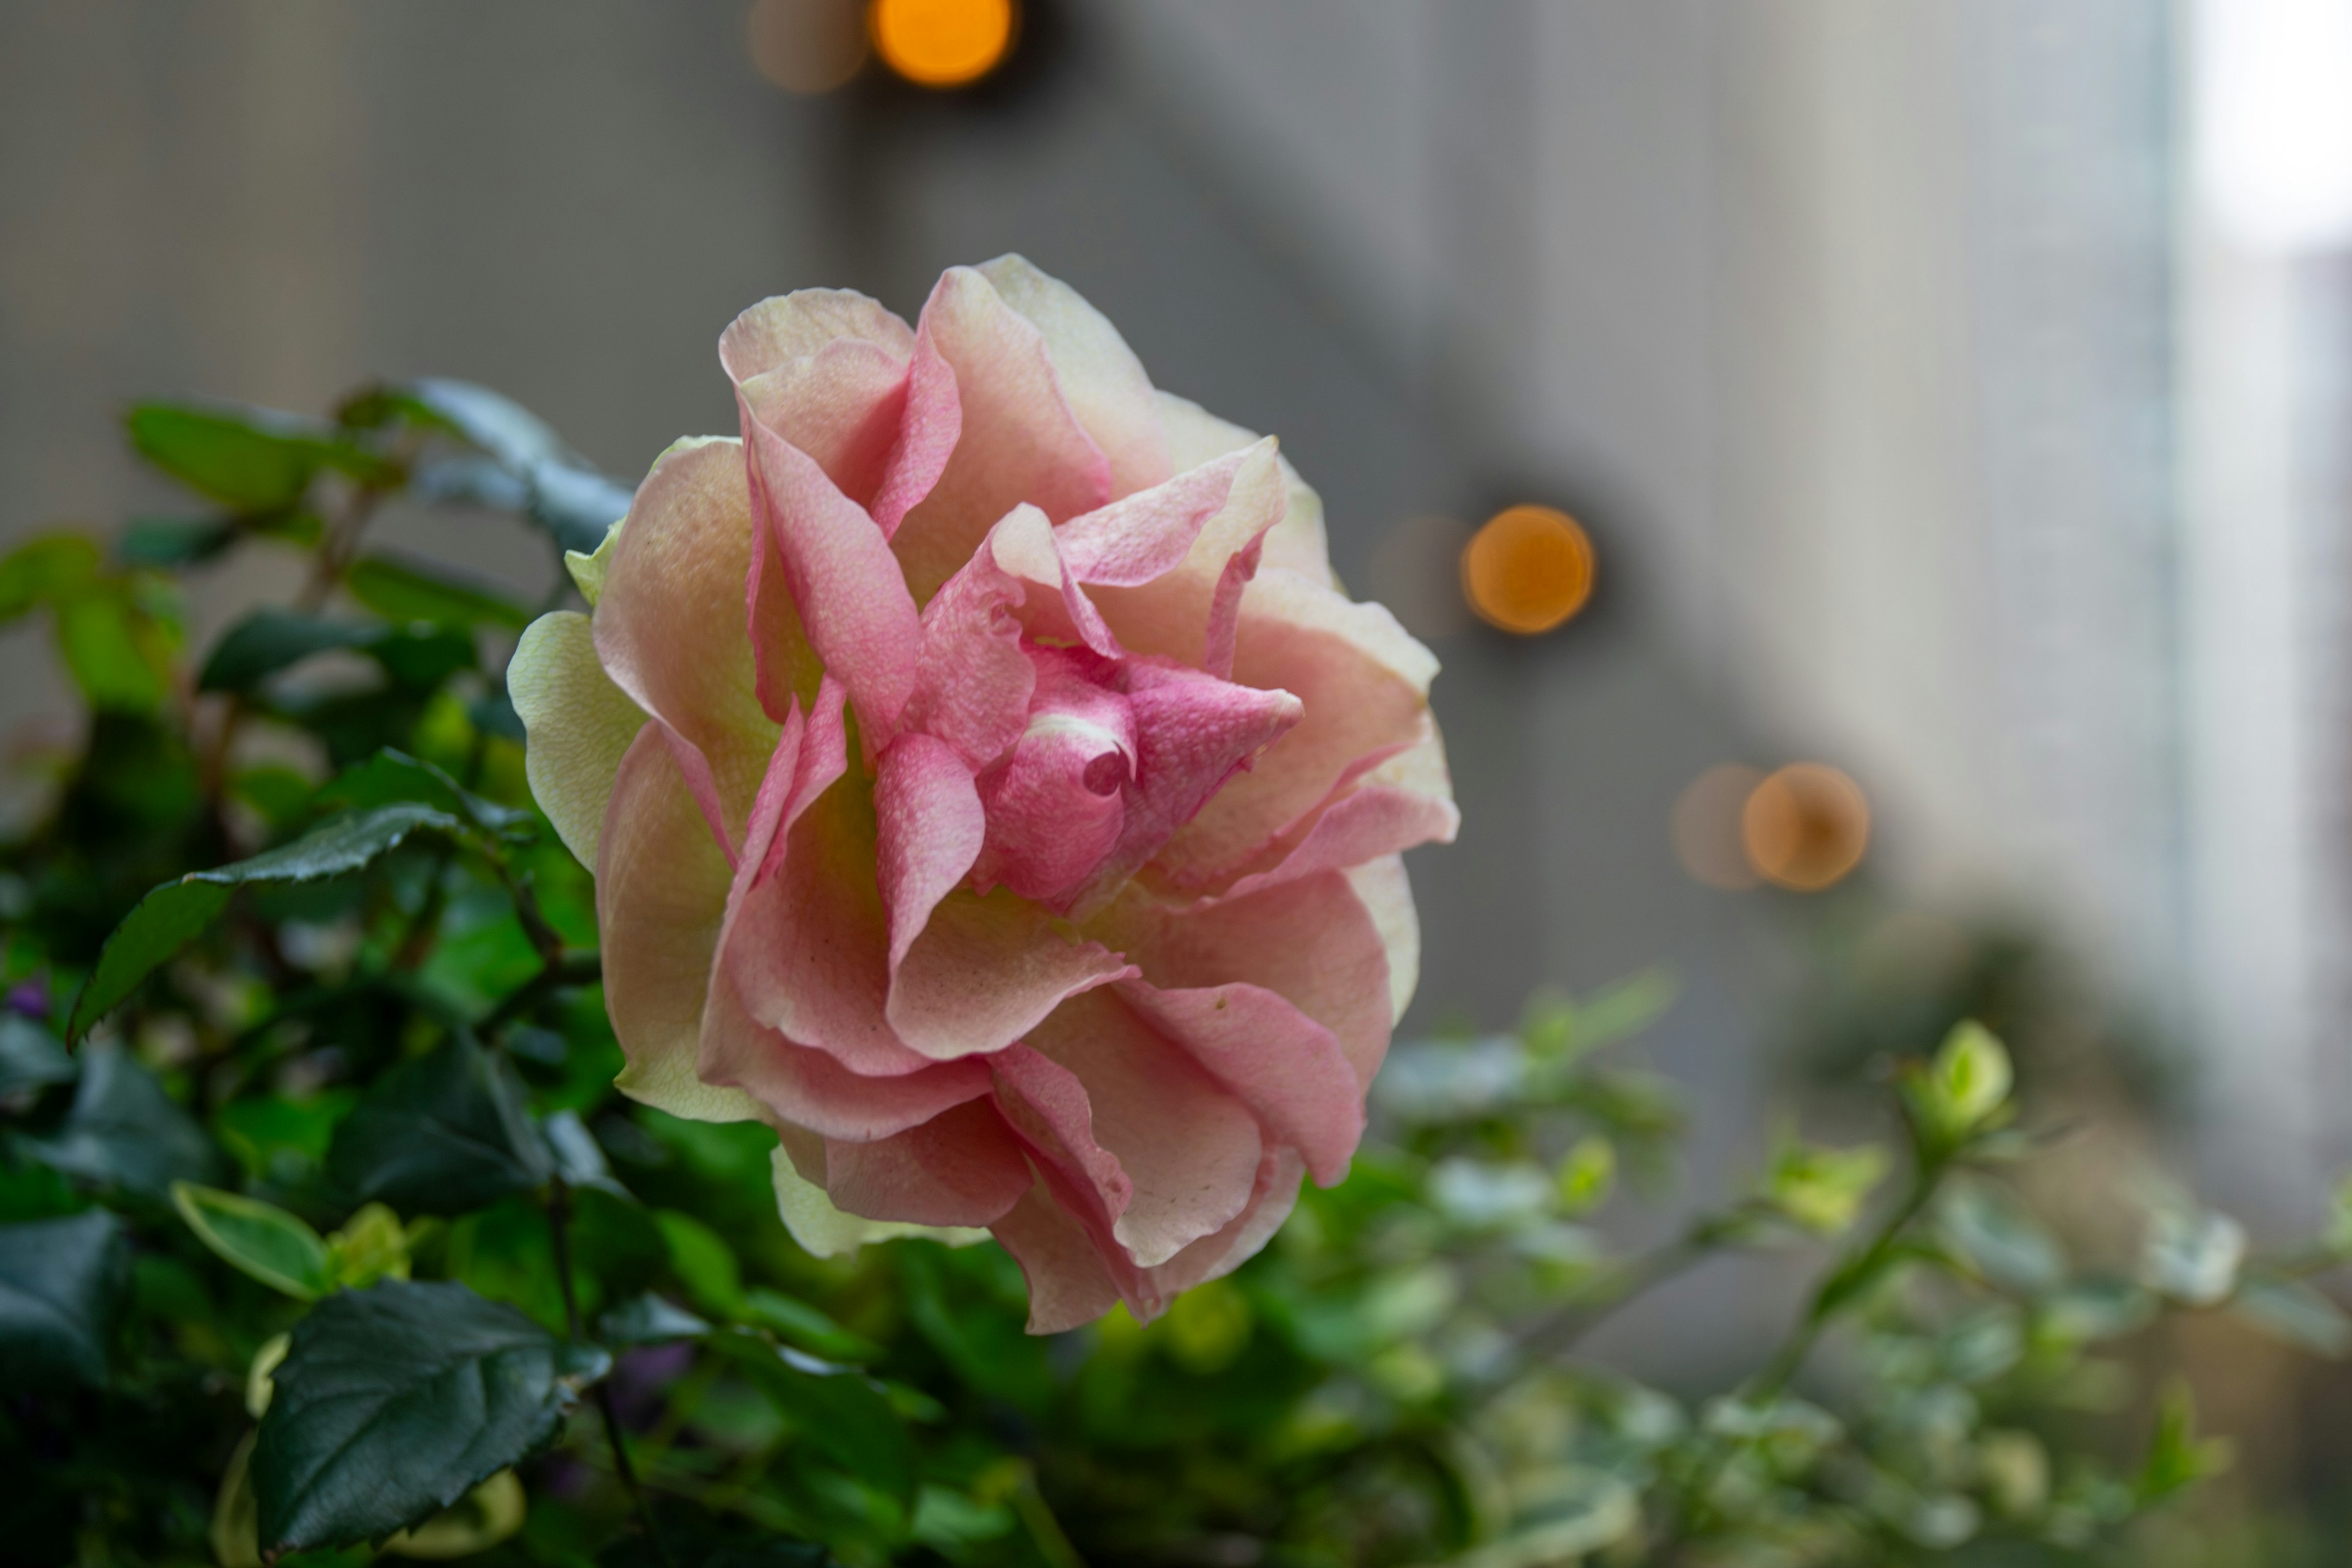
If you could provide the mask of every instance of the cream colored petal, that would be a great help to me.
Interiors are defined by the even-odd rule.
[[[978,267],[1005,301],[1043,333],[1064,393],[1078,419],[1111,462],[1114,499],[1160,483],[1177,470],[1170,466],[1167,439],[1155,406],[1154,390],[1142,366],[1112,323],[1070,286],[1046,274],[1019,255],[1005,255]]]
[[[1402,1019],[1416,991],[1421,951],[1421,938],[1417,915],[1402,855],[1391,855],[1354,867],[1344,874],[1369,911],[1387,951],[1391,1020]]]
[[[780,1216],[795,1241],[814,1257],[829,1258],[852,1254],[864,1244],[907,1237],[924,1237],[952,1247],[967,1246],[989,1237],[986,1229],[928,1226],[900,1222],[873,1221],[845,1213],[833,1205],[824,1188],[802,1177],[781,1144],[772,1157],[772,1173]]]
[[[1287,491],[1287,509],[1282,521],[1267,534],[1260,564],[1298,573],[1326,586],[1338,586],[1329,561],[1323,503],[1286,458],[1280,463]],[[1189,400],[1163,391],[1157,393],[1162,429],[1167,438],[1172,471],[1181,473],[1224,454],[1249,447],[1263,437],[1211,414]]]
[[[527,730],[526,776],[533,794],[568,848],[584,866],[595,867],[603,822],[619,764],[647,716],[604,674],[594,651],[589,617],[572,611],[545,615],[526,629],[510,660],[507,677],[510,698]]]
[[[592,553],[566,550],[563,558],[566,568],[592,611],[599,600],[607,571],[625,521],[625,518],[612,522],[597,549]]]

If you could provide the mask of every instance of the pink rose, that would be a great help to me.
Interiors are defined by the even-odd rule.
[[[740,406],[742,438],[681,441],[655,463],[622,527],[575,570],[593,615],[551,614],[527,632],[509,671],[536,797],[597,879],[607,1004],[626,1058],[625,1092],[685,1118],[762,1120],[779,1131],[778,1197],[795,1236],[821,1253],[904,1232],[995,1237],[1023,1265],[1039,1333],[1083,1323],[1123,1300],[1139,1318],[1255,1253],[1293,1207],[1302,1174],[1336,1182],[1359,1142],[1366,1092],[1416,976],[1418,931],[1399,851],[1453,833],[1457,819],[1426,694],[1436,663],[1381,606],[1349,602],[1331,576],[1317,500],[1264,440],[1154,389],[1113,327],[1068,288],[1014,257],[944,275],[914,329],[862,295],[815,289],[761,302],[719,341]]]

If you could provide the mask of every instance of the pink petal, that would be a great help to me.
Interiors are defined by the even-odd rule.
[[[1126,952],[1149,984],[1168,992],[1248,984],[1276,993],[1333,1035],[1362,1088],[1368,1087],[1387,1049],[1393,1019],[1389,984],[1389,943],[1347,873],[1326,871],[1277,883],[1244,897],[1227,897],[1187,908],[1166,906],[1132,892],[1087,929]]]
[[[972,875],[982,889],[1002,883],[1024,899],[1052,903],[1084,881],[1118,845],[1126,816],[1124,795],[1136,765],[1137,747],[1133,711],[1125,698],[1091,679],[1081,653],[1033,648],[1026,658],[1035,672],[1037,691],[1019,740],[1001,763],[980,776],[977,786],[987,815],[987,837]]]
[[[912,353],[914,332],[900,318],[866,295],[848,290],[814,289],[766,299],[742,311],[721,334],[719,350],[722,365],[737,386],[817,353],[837,342],[868,344],[888,352],[902,366]]]
[[[908,728],[938,737],[954,748],[972,770],[987,767],[1015,742],[1025,726],[1036,678],[1030,660],[1021,648],[1022,626],[1014,613],[1028,594],[1023,582],[1003,570],[989,549],[982,548],[939,591],[923,611],[915,686],[902,720]]]
[[[637,492],[614,554],[591,626],[598,658],[617,686],[665,726],[685,750],[687,775],[731,840],[739,838],[776,731],[759,700],[751,649],[741,633],[744,587],[751,556],[753,521],[740,446],[734,441],[707,440],[676,445],[657,460]]]
[[[1427,738],[1426,693],[1436,662],[1377,605],[1357,605],[1288,573],[1269,572],[1252,584],[1242,608],[1234,679],[1249,687],[1277,688],[1295,693],[1304,705],[1304,718],[1244,776],[1234,779],[1175,834],[1159,855],[1159,864],[1180,882],[1200,882],[1243,865],[1327,799],[1343,781],[1362,772],[1366,759],[1391,757]]]
[[[874,796],[877,817],[877,872],[889,929],[889,967],[895,974],[940,900],[961,882],[981,850],[986,824],[970,768],[948,743],[930,735],[909,733],[899,736],[880,756]]]
[[[1000,1220],[1031,1190],[1034,1179],[1020,1145],[992,1102],[975,1099],[887,1138],[872,1142],[829,1141],[825,1148],[824,1184],[832,1202],[845,1212],[870,1219],[940,1226],[986,1226]],[[986,1066],[974,1061],[953,1066],[975,1075],[983,1085],[990,1079]]]
[[[935,489],[959,441],[962,426],[961,400],[954,372],[929,333],[918,338],[908,371],[901,428],[888,456],[871,509],[886,540],[894,539],[908,511]]]
[[[1121,679],[1134,719],[1137,751],[1136,778],[1129,793],[1120,842],[1067,908],[1082,913],[1108,900],[1134,871],[1159,854],[1178,830],[1208,805],[1227,782],[1302,721],[1301,704],[1287,692],[1233,684],[1169,662],[1135,660],[1121,667]]]
[[[1069,286],[1040,271],[1018,255],[1007,255],[978,268],[1007,304],[1034,325],[1044,336],[1061,385],[1078,420],[1107,457],[1110,466],[1113,495],[1123,495],[1159,483],[1171,472],[1156,396],[1143,367],[1111,323]]]
[[[1286,498],[1281,521],[1264,537],[1264,563],[1267,568],[1293,571],[1326,587],[1339,587],[1329,563],[1322,501],[1286,458],[1280,463]],[[1173,471],[1181,472],[1252,446],[1263,438],[1255,433],[1211,415],[1191,401],[1162,391],[1155,396]]]
[[[1199,525],[1180,562],[1133,585],[1105,579],[1091,595],[1121,644],[1136,651],[1171,658],[1221,676],[1229,674],[1235,620],[1244,590],[1257,569],[1265,536],[1281,520],[1287,499],[1275,444],[1270,438],[1210,466],[1227,487],[1222,504]]]
[[[891,542],[917,598],[924,600],[969,560],[992,525],[1021,501],[1036,505],[1056,522],[1102,505],[1111,495],[1110,465],[1078,421],[1061,388],[1044,340],[1037,329],[1009,307],[984,277],[967,267],[944,273],[924,310],[918,333],[953,372],[961,429],[939,479],[908,512]]]
[[[1148,1289],[1163,1302],[1205,1281],[1228,1274],[1263,1248],[1294,1211],[1303,1175],[1302,1161],[1295,1150],[1271,1150],[1263,1161],[1255,1191],[1244,1213],[1216,1234],[1191,1244],[1169,1262],[1147,1273]]]
[[[604,983],[607,1010],[628,1064],[619,1081],[625,1092],[659,1104],[702,1097],[694,1067],[715,946],[724,920],[730,876],[727,859],[700,815],[656,726],[646,725],[623,756],[600,837],[595,880],[597,913],[604,942]]]
[[[920,633],[917,611],[887,543],[869,515],[841,492],[808,456],[752,418],[747,405],[744,413],[745,435],[752,448],[756,495],[778,548],[783,572],[813,647],[848,690],[867,748],[877,748],[890,734],[912,689]]]
[[[737,906],[721,959],[752,1019],[801,1044],[827,1052],[852,1070],[872,1078],[916,1072],[931,1062],[899,1041],[885,1019],[889,983],[887,923],[876,878],[876,829],[864,782],[845,777],[817,795],[781,836],[784,849],[767,879],[754,881]]]
[[[1130,588],[1152,582],[1182,564],[1205,524],[1226,507],[1236,476],[1250,458],[1249,453],[1235,453],[1073,519],[1057,531],[1057,544],[1071,574],[1082,583]]]
[[[997,1240],[1023,1268],[1029,1297],[1028,1333],[1044,1335],[1076,1329],[1102,1316],[1122,1300],[1121,1278],[1139,1293],[1141,1284],[1131,1264],[1120,1270],[1096,1243],[1087,1225],[1055,1200],[1052,1184],[1041,1174],[1029,1193],[990,1228]]]
[[[1122,982],[1118,994],[1137,1016],[1185,1051],[1255,1114],[1270,1142],[1298,1149],[1319,1184],[1329,1186],[1343,1178],[1364,1127],[1364,1090],[1333,1034],[1273,991],[1245,984],[1182,990],[1160,990],[1142,981]]]
[[[1093,942],[1073,942],[1061,934],[1048,912],[1001,889],[985,898],[960,889],[938,902],[893,976],[887,1016],[898,1038],[914,1050],[937,1060],[996,1051],[1016,1042],[1066,998],[1130,975],[1134,971],[1119,955]]]
[[[827,1052],[795,1044],[778,1031],[758,1024],[744,1006],[730,979],[722,971],[713,981],[699,1044],[698,1073],[706,1083],[740,1088],[775,1118],[832,1139],[866,1140],[891,1138],[989,1092],[992,1079],[984,1065],[975,1060],[929,1065],[898,1076],[869,1077],[854,1072]]]
[[[720,337],[719,357],[752,416],[813,458],[840,489],[862,504],[873,499],[904,419],[914,334],[902,320],[863,294],[814,289],[762,301],[740,315]]]
[[[1251,1195],[1263,1148],[1257,1121],[1193,1057],[1153,1028],[1115,991],[1096,991],[1069,1000],[1029,1033],[1028,1046],[1075,1077],[1088,1108],[1091,1143],[1113,1158],[1124,1177],[1124,1203],[1104,1193],[1114,1237],[1140,1268],[1164,1263],[1186,1245],[1219,1229],[1242,1212]],[[1066,1113],[1055,1121],[1066,1147],[1075,1145]],[[1077,1144],[1081,1165],[1095,1169],[1088,1149]]]

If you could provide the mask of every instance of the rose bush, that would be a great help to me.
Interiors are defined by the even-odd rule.
[[[527,731],[530,787],[570,847],[595,872],[608,1010],[628,1061],[623,1089],[677,1116],[773,1125],[779,1205],[798,1240],[823,1254],[908,1229],[997,1237],[1024,1269],[1034,1332],[1070,1328],[1123,1300],[1139,1319],[1256,1252],[1293,1207],[1302,1176],[1338,1181],[1360,1139],[1366,1092],[1416,979],[1417,927],[1399,851],[1452,836],[1457,819],[1426,694],[1436,663],[1381,606],[1349,602],[1330,573],[1318,502],[1275,445],[1156,390],[1112,326],[1067,287],[1012,257],[942,277],[915,328],[858,294],[812,290],[759,303],[729,326],[719,347],[738,395],[742,437],[684,440],[659,458],[603,549],[571,561],[593,614],[550,614],[525,634],[508,679]]]

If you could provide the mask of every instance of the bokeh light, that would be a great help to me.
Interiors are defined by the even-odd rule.
[[[1765,776],[1758,768],[1727,763],[1706,770],[1685,789],[1675,805],[1670,823],[1670,837],[1677,859],[1691,877],[1712,887],[1734,890],[1756,888],[1760,879],[1749,861],[1742,840],[1741,817],[1747,801]]]
[[[886,64],[899,76],[919,85],[934,88],[953,88],[979,80],[1000,63],[1013,44],[1017,19],[1014,0],[874,0],[868,16],[873,45]]]
[[[1839,770],[1821,763],[1801,763],[1782,767],[1761,781],[1748,795],[1740,816],[1741,839],[1748,861],[1759,876],[1778,886],[1798,891],[1818,891],[1837,883],[1859,863],[1867,847],[1871,818],[1866,798],[1853,779]]]
[[[1574,616],[1589,600],[1594,582],[1594,554],[1589,536],[1574,520],[1554,508],[1518,504],[1496,514],[1475,534],[1460,558],[1463,590],[1474,611],[1488,623],[1513,634],[1530,636],[1550,631]]]
[[[752,60],[763,77],[790,92],[816,95],[835,89],[853,79],[868,57],[868,38],[862,0],[757,0],[747,16],[747,36]]]

